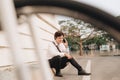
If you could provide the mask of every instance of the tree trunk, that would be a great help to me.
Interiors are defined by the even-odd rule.
[[[80,50],[79,55],[82,56],[83,54],[83,49],[82,51],[83,45],[82,44],[82,40],[80,40]]]

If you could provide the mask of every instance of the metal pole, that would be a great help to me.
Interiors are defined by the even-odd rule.
[[[19,35],[18,36],[17,25],[18,27],[17,22],[17,20],[15,10],[13,3],[13,1],[11,0],[1,0],[0,3],[0,11],[1,23],[3,30],[4,30],[7,37],[7,38],[10,48],[14,62],[16,67],[15,67],[17,71],[17,76],[19,79],[20,80],[31,80],[30,75],[30,73],[22,58],[22,50],[20,46]]]
[[[35,26],[33,26],[32,22],[33,24],[32,19],[33,21],[32,16],[33,15],[27,15],[28,19],[29,28],[32,35],[32,37],[35,48],[36,55],[38,59],[40,64],[39,63],[40,69],[40,71],[43,73],[41,75],[43,80],[53,80],[53,78],[50,72],[50,71],[47,59],[46,58],[46,54],[45,56],[46,52],[45,51],[47,50],[42,49],[44,50],[41,49],[39,39],[39,35],[38,35],[36,30],[35,32]]]

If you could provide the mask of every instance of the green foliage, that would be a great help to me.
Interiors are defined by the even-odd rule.
[[[105,33],[106,34],[102,34],[91,39],[86,40],[83,44],[86,45],[93,44],[100,45],[107,44],[107,42],[114,40],[109,34]]]
[[[59,21],[59,23],[61,27],[61,31],[63,31],[63,32],[68,34],[66,35],[73,35],[80,36],[82,32],[82,34],[85,33],[89,33],[87,31],[88,27],[89,29],[93,28],[93,25],[89,24],[90,23],[85,23],[84,21],[72,18],[69,20],[65,20]]]
[[[72,51],[76,51],[79,50],[80,47],[78,41],[81,40],[77,37],[72,36],[71,38],[71,36],[67,36],[66,38],[68,42],[70,50]]]
[[[59,23],[61,27],[61,31],[65,33],[66,34],[66,38],[68,41],[69,46],[71,50],[75,51],[80,49],[80,41],[82,43],[83,40],[86,40],[83,44],[90,45],[88,44],[93,44],[94,43],[98,45],[105,44],[106,44],[106,38],[105,38],[102,36],[95,37],[91,39],[87,40],[85,38],[84,39],[81,37],[89,33],[92,33],[93,29],[97,34],[97,31],[100,31],[98,29],[94,28],[94,26],[88,23],[85,23],[84,21],[76,19],[71,18],[70,20],[64,20],[59,22]],[[101,33],[103,33],[102,30]],[[87,39],[87,36],[86,37]]]

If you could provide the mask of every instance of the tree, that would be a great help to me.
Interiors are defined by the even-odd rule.
[[[61,27],[61,31],[64,32],[69,43],[71,49],[74,50],[78,50],[79,47],[80,53],[78,54],[83,55],[83,50],[82,52],[83,45],[82,44],[84,40],[85,42],[85,40],[93,37],[96,36],[98,29],[94,28],[94,26],[88,23],[85,23],[84,21],[72,18],[68,19],[70,20],[65,20],[59,21],[59,23]]]

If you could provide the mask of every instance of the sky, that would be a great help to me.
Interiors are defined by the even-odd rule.
[[[77,1],[88,4],[92,6],[94,6],[101,9],[106,11],[114,16],[116,16],[120,15],[120,0],[75,0],[73,1]]]
[[[73,1],[78,1],[82,3],[84,3],[90,5],[94,7],[96,7],[103,10],[104,11],[105,11],[114,16],[115,16],[115,17],[120,15],[120,0],[75,0]],[[58,16],[57,18],[58,22],[59,20],[63,20],[70,19],[64,16]]]

